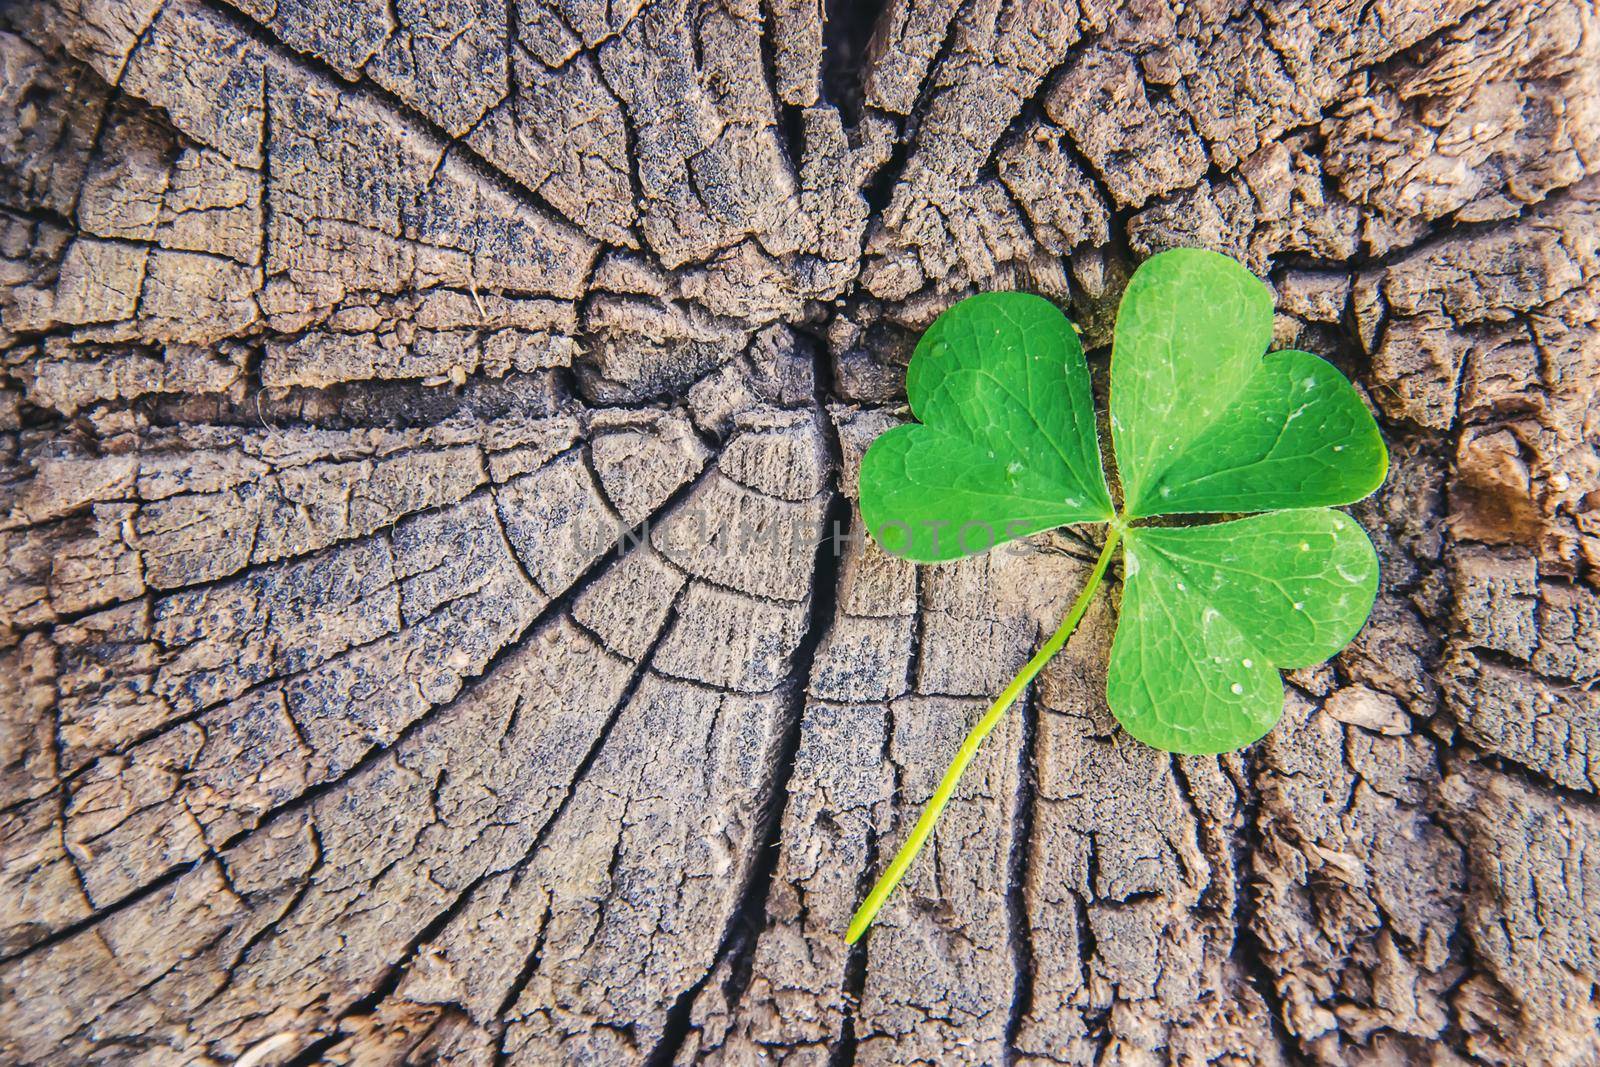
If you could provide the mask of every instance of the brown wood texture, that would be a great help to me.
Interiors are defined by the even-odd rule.
[[[881,5],[766,0],[27,0],[0,11],[0,1061],[19,1064],[697,1064],[1596,1063],[1600,950],[1600,166],[1600,17],[1586,0],[1140,0],[893,0]],[[1061,616],[1094,549],[1069,531],[956,565],[914,569],[855,541],[836,558],[829,526],[850,524],[861,449],[902,414],[904,366],[917,333],[954,300],[977,289],[1027,288],[1070,309],[1103,376],[1111,312],[1132,267],[1155,250],[1192,243],[1237,255],[1277,291],[1277,340],[1328,356],[1354,377],[1379,412],[1394,458],[1385,488],[1354,510],[1380,546],[1384,585],[1370,626],[1335,662],[1291,675],[1285,719],[1263,743],[1222,758],[1173,758],[1130,741],[1102,704],[1115,588],[982,753],[926,852],[868,940],[850,951],[840,932],[973,718]]]

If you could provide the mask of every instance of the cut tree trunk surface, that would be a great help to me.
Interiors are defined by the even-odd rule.
[[[676,1064],[1598,1062],[1600,853],[1600,15],[1577,0],[1148,1],[898,0],[882,6],[745,0],[31,0],[0,10],[0,1056],[5,1063]],[[1259,745],[1221,758],[1170,757],[1129,740],[1102,703],[1115,589],[984,748],[927,850],[866,941],[847,949],[841,931],[974,718],[1059,620],[1096,547],[1066,531],[955,565],[915,569],[854,538],[854,474],[867,441],[903,416],[903,370],[920,329],[970,291],[1023,287],[1068,307],[1103,378],[1110,317],[1133,266],[1172,245],[1205,245],[1241,258],[1277,291],[1277,341],[1326,355],[1371,397],[1393,451],[1388,484],[1354,511],[1378,543],[1384,583],[1371,624],[1332,664],[1291,674],[1284,721]]]

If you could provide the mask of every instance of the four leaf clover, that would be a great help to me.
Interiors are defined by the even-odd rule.
[[[1267,286],[1229,257],[1198,249],[1177,249],[1150,258],[1133,275],[1118,309],[1110,367],[1110,435],[1120,493],[1114,498],[1104,471],[1088,369],[1076,331],[1050,301],[1022,292],[996,292],[967,298],[943,313],[921,337],[907,373],[907,393],[916,422],[892,429],[873,442],[862,462],[859,503],[868,533],[888,552],[918,562],[946,561],[982,552],[1002,542],[1066,524],[1105,523],[1105,548],[1064,622],[972,730],[908,840],[856,916],[847,940],[859,938],[925,839],[982,739],[1071,634],[1120,544],[1123,554],[1121,607],[1107,677],[1107,704],[1129,735],[1156,748],[1195,754],[1234,750],[1261,738],[1282,714],[1280,670],[1314,665],[1339,651],[1362,627],[1375,599],[1379,569],[1372,545],[1358,523],[1330,507],[1360,500],[1384,481],[1388,455],[1373,417],[1349,381],[1327,361],[1299,350],[1264,354],[1272,338],[1273,302]]]

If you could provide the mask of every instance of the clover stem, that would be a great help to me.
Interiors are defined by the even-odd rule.
[[[907,838],[854,915],[845,938],[847,944],[853,944],[864,934],[925,843],[980,745],[1031,681],[1065,644],[1082,618],[1108,567],[1114,550],[1124,531],[1124,521],[1120,516],[1109,525],[1106,541],[1085,585],[1058,628],[994,701],[967,735]]]

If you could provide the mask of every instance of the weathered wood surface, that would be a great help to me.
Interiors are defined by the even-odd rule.
[[[888,6],[667,0],[31,0],[0,11],[0,695],[0,1059],[8,1063],[698,1063],[1595,1062],[1600,957],[1600,389],[1600,17],[1582,0],[1329,0],[1313,3],[893,0]],[[1380,412],[1395,456],[1389,484],[1358,512],[1380,546],[1385,584],[1372,624],[1334,664],[1294,675],[1284,723],[1251,751],[1219,759],[1168,758],[1120,735],[1101,702],[1108,603],[988,745],[909,882],[865,944],[847,952],[839,931],[973,716],[1056,620],[1086,570],[1083,544],[1059,535],[981,560],[919,571],[856,545],[839,560],[815,542],[849,514],[863,444],[894,419],[910,343],[938,311],[974,288],[1027,287],[1072,307],[1103,365],[1109,315],[1133,263],[1164,246],[1199,243],[1239,255],[1277,288],[1280,340],[1328,355],[1358,379]],[[737,552],[711,535],[736,525],[788,534]]]

